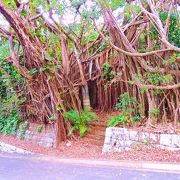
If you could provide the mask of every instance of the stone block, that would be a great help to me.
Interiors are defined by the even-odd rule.
[[[121,141],[122,141],[126,140],[126,135],[124,134],[119,134],[121,135],[116,135],[115,138],[116,140]]]
[[[155,144],[159,142],[159,134],[156,134],[150,133],[149,138],[149,143]]]
[[[135,146],[139,146],[138,143],[143,146],[143,142],[148,142],[146,143],[152,146],[158,147],[162,149],[176,150],[180,150],[180,136],[176,134],[162,134],[143,132],[138,132],[134,130],[128,130],[125,128],[106,128],[109,129],[106,134],[105,141],[103,149],[104,153],[105,151],[109,152],[111,151],[122,152],[122,151],[127,149],[128,151],[131,147]]]
[[[128,141],[125,141],[125,147],[131,147],[131,145],[132,145],[134,141],[130,140],[126,140]]]
[[[104,142],[104,144],[110,144],[111,140],[111,137],[106,136]]]
[[[121,140],[123,141],[116,141],[116,145],[115,143],[114,147],[119,148],[125,148],[125,141]]]
[[[104,144],[102,151],[103,152],[110,152],[112,148],[109,144]]]
[[[174,151],[179,151],[180,149],[180,148],[173,147],[162,145],[157,145],[155,146],[161,149],[169,150]]]
[[[172,142],[171,143],[172,147],[179,148],[180,148],[180,136],[175,134],[173,135],[172,136]]]
[[[172,135],[168,134],[161,134],[160,137],[160,145],[162,145],[171,146],[172,140]]]
[[[133,141],[138,141],[139,137],[138,139],[138,132],[136,131],[129,131],[129,139]]]
[[[115,147],[114,149],[113,147],[113,152],[121,152],[125,150],[125,148],[123,147],[118,147],[120,148]]]
[[[125,128],[117,128],[113,127],[112,130],[113,133],[119,134],[123,134],[127,132],[127,129]]]
[[[132,149],[130,147],[126,147],[125,150],[126,151],[128,151]]]
[[[145,141],[149,142],[150,135],[148,134],[150,133],[142,132],[140,133],[139,134],[138,141],[143,142]]]
[[[124,138],[125,140],[129,140],[130,138],[130,132],[128,130],[126,133],[125,131]]]
[[[106,128],[105,136],[108,137],[112,136],[112,128]]]

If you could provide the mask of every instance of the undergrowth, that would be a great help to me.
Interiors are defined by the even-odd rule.
[[[68,120],[72,123],[72,127],[68,134],[70,137],[74,131],[78,133],[80,137],[82,137],[87,133],[88,129],[88,125],[93,121],[98,120],[98,118],[95,113],[92,112],[88,110],[84,110],[80,112],[74,110],[70,110],[70,111],[64,113],[65,118]]]
[[[133,124],[141,120],[144,117],[141,114],[141,106],[142,106],[140,102],[134,97],[131,97],[127,92],[123,94],[122,94],[118,100],[117,104],[116,105],[116,110],[120,110],[122,112],[121,114],[116,116],[110,117],[110,120],[108,122],[108,127],[114,127],[120,125],[124,125],[122,126]]]
[[[18,129],[19,125],[21,121],[20,105],[22,102],[23,97],[18,94],[19,89],[18,88],[22,86],[23,86],[24,80],[19,73],[14,67],[12,64],[8,63],[6,59],[9,55],[9,48],[8,43],[1,40],[0,43],[3,43],[1,44],[0,45],[0,133],[4,134],[8,134],[15,135]]]
[[[2,114],[1,112],[0,119],[0,133],[5,134],[15,135],[18,129],[19,125],[21,121],[21,119],[19,114],[16,110],[12,110],[9,114],[6,115],[5,113]]]

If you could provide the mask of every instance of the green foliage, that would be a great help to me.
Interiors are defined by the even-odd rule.
[[[128,116],[126,115],[128,114],[123,113],[122,114],[115,116],[111,117],[111,118],[108,122],[107,126],[110,127],[115,127],[121,124],[125,125],[129,120]]]
[[[158,114],[159,116],[160,110],[157,108],[153,108],[150,113],[150,116],[153,118],[157,118]]]
[[[124,17],[128,19],[129,21],[131,18],[133,13],[133,15],[134,15],[140,12],[140,7],[137,5],[135,5],[131,3],[129,3],[125,4],[125,6]]]
[[[171,43],[178,47],[180,47],[180,30],[179,15],[174,13],[175,14],[171,14],[170,19],[170,24],[169,29],[168,38],[170,42]],[[152,27],[150,31],[150,35],[151,39],[158,39],[159,33],[157,31],[155,27]],[[167,19],[168,15],[168,13],[166,12],[160,12],[160,14],[159,15],[162,22],[165,23]]]
[[[0,133],[7,134],[16,134],[16,132],[18,128],[21,121],[21,115],[19,109],[20,104],[25,101],[23,99],[21,100],[16,92],[17,88],[17,86],[21,87],[24,83],[24,80],[15,68],[10,64],[8,64],[6,60],[9,55],[9,49],[8,44],[7,42],[2,40],[2,42],[1,40],[2,45],[0,45]]]
[[[146,73],[146,75],[145,75],[147,79],[147,82],[154,85],[167,84],[173,80],[173,78],[171,74],[164,75],[159,73],[153,73],[155,74],[151,73]]]
[[[40,5],[44,5],[46,4],[42,2],[44,2],[44,0],[30,0],[30,4],[31,12],[35,12],[37,7]]]
[[[173,55],[168,58],[168,59],[163,61],[163,64],[167,65],[171,65],[175,63],[176,61],[177,56],[178,58],[178,53],[173,53]]]
[[[123,93],[125,94],[122,94],[118,100],[117,104],[116,105],[116,109],[119,110],[121,109],[122,110],[127,113],[131,113],[135,111],[133,110],[135,109],[131,108],[131,105],[137,105],[141,104],[136,100],[137,99],[128,95],[130,94],[126,93]]]
[[[149,73],[146,74],[147,80],[150,84],[157,85],[159,85],[162,79],[163,75],[159,73],[153,73],[155,74]]]
[[[103,70],[103,79],[107,81],[111,81],[115,76],[115,72],[112,70],[112,66],[108,63],[104,63],[102,68]]]
[[[147,92],[148,88],[146,87],[141,87],[140,89],[140,93],[143,94],[145,93],[146,90]]]
[[[38,69],[34,68],[33,67],[30,71],[31,76],[32,75],[37,73],[38,71]]]
[[[27,15],[27,11],[23,9],[21,13],[21,17],[22,16],[26,17]]]
[[[113,10],[117,9],[117,8],[121,7],[125,4],[125,0],[108,0],[109,4]]]
[[[36,128],[36,132],[39,133],[41,133],[43,129],[43,125],[38,125]]]
[[[53,113],[49,119],[49,121],[50,123],[56,120],[57,120],[57,116],[54,114]]]
[[[79,133],[80,137],[83,137],[86,133],[88,130],[88,126],[91,121],[93,121],[98,120],[98,119],[95,113],[92,112],[87,110],[84,110],[80,112],[73,110],[69,111],[64,113],[65,118],[71,122],[72,124],[72,128],[70,132],[69,131],[69,135],[70,135],[75,131]]]
[[[127,93],[123,93],[125,94],[122,94],[118,100],[117,104],[116,105],[116,109],[118,110],[122,110],[123,114],[128,114],[129,119],[131,123],[139,121],[143,116],[141,114],[141,104],[136,98],[129,96],[129,94]]]
[[[15,2],[11,0],[3,0],[3,4],[4,3],[10,7],[14,9],[16,6]]]
[[[154,90],[153,93],[155,95],[159,95],[163,94],[164,91],[161,89],[156,89],[158,90]]]
[[[148,145],[150,143],[146,140],[144,141],[143,142],[144,145]]]
[[[19,114],[16,110],[12,110],[9,114],[1,113],[0,116],[0,133],[5,134],[15,135],[19,127],[19,125],[21,121],[20,115]]]
[[[21,123],[19,130],[20,128],[20,138],[22,141],[25,137],[25,133],[26,131],[29,127],[29,123],[30,122],[26,121],[22,124]]]
[[[180,27],[179,14],[177,13],[173,13],[172,15],[171,13],[170,19],[170,23],[168,37],[170,42],[174,44],[175,46],[180,47]],[[165,22],[168,16],[168,13],[166,12],[161,12],[160,14],[160,18],[162,22]]]
[[[149,35],[152,40],[156,40],[158,38],[159,34],[155,27],[152,27],[150,30]]]

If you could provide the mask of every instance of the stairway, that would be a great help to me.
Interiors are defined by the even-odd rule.
[[[101,146],[103,146],[105,137],[106,126],[107,128],[106,122],[102,121],[98,121],[100,122],[92,122],[89,127],[89,132],[86,136],[86,137],[89,141],[91,143],[94,145]]]

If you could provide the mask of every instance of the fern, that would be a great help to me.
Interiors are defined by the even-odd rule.
[[[69,131],[69,135],[70,135],[75,131],[79,133],[80,137],[83,137],[86,133],[88,130],[88,126],[91,121],[93,121],[98,120],[98,119],[95,113],[92,112],[87,110],[84,110],[80,112],[74,110],[70,110],[70,111],[64,113],[65,118],[71,122],[72,124],[72,128],[70,132]]]

